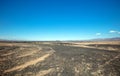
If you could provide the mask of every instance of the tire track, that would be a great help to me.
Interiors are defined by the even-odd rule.
[[[34,60],[29,61],[19,66],[16,66],[12,68],[5,70],[4,73],[10,72],[18,70],[22,70],[27,67],[33,65],[37,64],[38,62],[42,62],[43,61],[51,55],[52,54],[45,54],[45,55]]]

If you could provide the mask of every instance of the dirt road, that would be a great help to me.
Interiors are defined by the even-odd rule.
[[[72,46],[56,45],[38,45],[22,46],[18,45],[20,46],[0,46],[0,75],[3,76],[120,76],[120,52],[115,51],[103,50],[91,48],[84,48]]]

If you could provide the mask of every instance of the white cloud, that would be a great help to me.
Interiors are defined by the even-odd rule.
[[[120,34],[120,31],[111,30],[111,31],[108,32],[111,33]]]
[[[96,36],[100,36],[102,34],[100,33],[96,33]]]
[[[108,32],[110,33],[116,33],[117,31],[112,30],[110,31]]]

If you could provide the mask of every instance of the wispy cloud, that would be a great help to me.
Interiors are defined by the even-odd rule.
[[[100,33],[96,33],[96,36],[100,36],[102,34]]]
[[[116,33],[118,31],[112,30],[110,30],[109,33]]]
[[[120,34],[120,31],[112,30],[110,30],[109,33],[111,33]]]
[[[120,32],[117,33],[120,34]]]
[[[7,36],[3,35],[5,36],[0,36],[0,39],[7,40],[5,39],[10,40],[22,40],[22,37],[21,39],[17,37],[12,36],[8,35],[10,36]]]

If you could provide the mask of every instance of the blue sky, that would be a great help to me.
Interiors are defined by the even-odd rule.
[[[120,37],[120,0],[0,0],[0,39],[17,40],[81,40],[97,38],[103,38]]]

